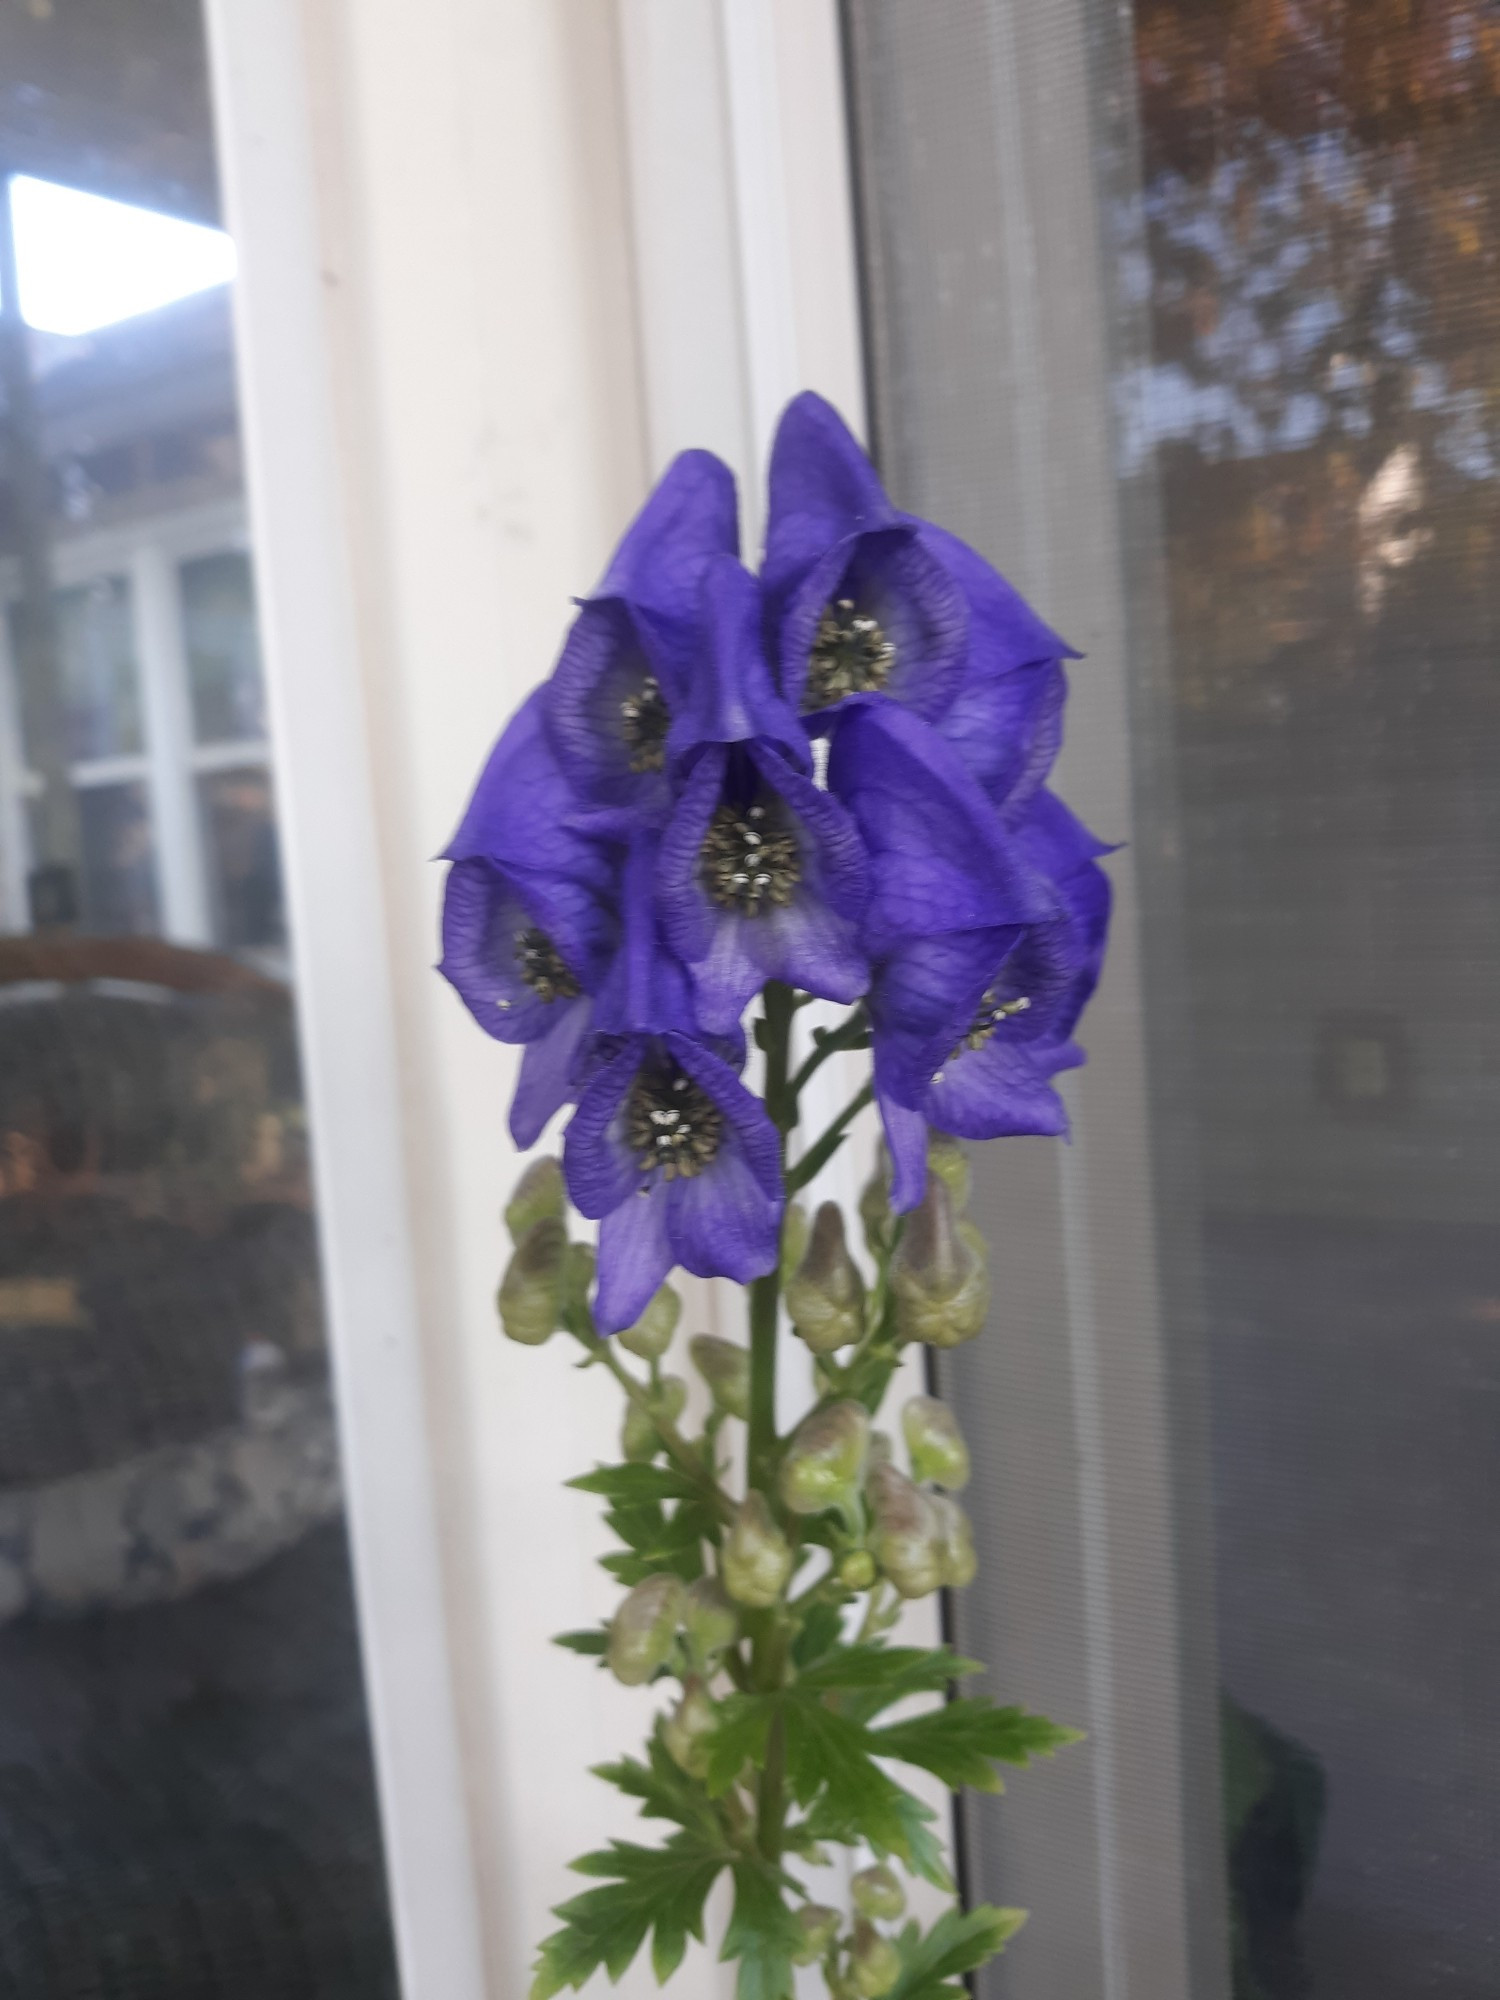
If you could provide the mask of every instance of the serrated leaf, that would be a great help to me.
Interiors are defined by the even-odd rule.
[[[1035,1757],[1052,1755],[1058,1748],[1080,1739],[1078,1733],[1017,1707],[999,1707],[986,1698],[960,1698],[926,1713],[870,1731],[868,1741],[874,1754],[913,1764],[931,1772],[954,1790],[964,1786],[995,1792],[1003,1788],[994,1766],[997,1761],[1024,1767]]]
[[[641,1817],[664,1819],[696,1829],[711,1842],[719,1832],[719,1822],[702,1786],[684,1773],[666,1751],[659,1738],[654,1736],[648,1746],[648,1763],[629,1757],[593,1768],[593,1774],[628,1796],[641,1800]]]
[[[552,1643],[557,1646],[583,1656],[603,1657],[607,1651],[608,1641],[608,1628],[599,1627],[571,1631],[553,1636]]]
[[[649,1463],[628,1463],[615,1466],[603,1466],[565,1482],[568,1487],[583,1492],[602,1496],[614,1503],[628,1505],[684,1499],[697,1491],[688,1476],[676,1467]]]
[[[827,1654],[836,1643],[843,1628],[843,1612],[837,1604],[819,1603],[810,1609],[792,1646],[792,1658],[795,1666],[804,1670]]]
[[[989,1962],[1025,1922],[1025,1911],[982,1905],[970,1911],[949,1910],[924,1936],[916,1924],[909,1924],[895,1941],[902,1960],[902,1973],[886,2000],[966,2000],[963,1976]]]
[[[739,1960],[735,2000],[786,2000],[792,1980],[792,1953],[800,1942],[800,1932],[782,1897],[781,1878],[766,1866],[742,1860],[733,1867],[735,1894],[733,1912],[720,1955],[722,1961]]]
[[[651,1932],[658,1979],[665,1979],[682,1960],[688,1935],[702,1938],[703,1907],[713,1883],[729,1858],[724,1849],[686,1831],[673,1835],[661,1849],[617,1841],[572,1863],[576,1872],[601,1879],[600,1886],[585,1891],[554,1909],[564,1927],[544,1941],[539,1951],[530,2000],[545,2000],[569,1987],[577,1990],[601,1967],[617,1981]]]
[[[945,1648],[892,1647],[878,1642],[863,1642],[835,1648],[799,1675],[798,1690],[838,1694],[841,1711],[865,1722],[896,1702],[916,1693],[944,1693],[954,1681],[983,1670],[982,1665]]]
[[[874,1763],[868,1747],[869,1734],[861,1725],[811,1699],[790,1699],[784,1704],[788,1783],[799,1805],[817,1800],[804,1825],[807,1838],[849,1841],[863,1838],[882,1855],[893,1854],[941,1889],[953,1887],[939,1844],[927,1827],[935,1815]]]
[[[768,1729],[778,1701],[774,1696],[738,1694],[726,1697],[721,1703],[716,1727],[704,1740],[707,1756],[705,1785],[710,1797],[719,1797],[733,1784],[746,1764],[757,1764],[764,1758]]]

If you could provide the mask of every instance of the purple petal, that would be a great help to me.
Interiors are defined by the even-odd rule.
[[[582,1000],[566,1004],[548,1033],[528,1045],[523,1056],[509,1117],[510,1132],[517,1146],[524,1150],[536,1144],[547,1124],[572,1095],[575,1064],[590,1024],[591,1002]]]
[[[921,1201],[926,1189],[927,1163],[927,1122],[921,1113],[910,1109],[888,1095],[877,1092],[877,1100],[892,1165],[891,1206],[898,1213],[907,1213]]]
[[[629,606],[617,600],[593,600],[581,606],[547,689],[546,719],[557,762],[588,807],[611,809],[627,808],[651,823],[664,819],[671,798],[665,767],[635,769],[641,750],[627,735],[626,706],[652,697],[653,682],[659,698],[671,706],[664,662],[649,652],[641,623]]]
[[[776,1264],[782,1202],[766,1193],[736,1140],[725,1144],[702,1175],[674,1182],[664,1189],[667,1227],[676,1262],[699,1277],[723,1276],[743,1284],[770,1271]]]
[[[967,632],[967,609],[963,595],[940,562],[923,547],[914,528],[896,525],[832,548],[810,569],[789,600],[781,626],[780,659],[782,682],[788,701],[807,713],[809,727],[822,726],[835,711],[819,708],[807,688],[811,653],[819,623],[828,604],[844,597],[877,620],[894,649],[895,663],[882,693],[929,719],[940,716],[958,691],[963,673]]]
[[[566,1000],[545,1001],[522,977],[515,940],[537,921],[522,897],[519,883],[485,860],[465,859],[452,864],[445,887],[442,923],[443,954],[439,967],[486,1033],[508,1043],[528,1042],[549,1031]]]
[[[829,786],[851,810],[871,858],[874,893],[866,924],[866,944],[873,954],[882,954],[903,939],[941,929],[971,929],[1042,920],[1056,912],[1048,885],[1025,864],[1018,844],[1008,840],[991,804],[950,745],[914,716],[890,703],[855,706],[840,722],[829,761]]]
[[[738,1146],[761,1190],[777,1204],[778,1211],[782,1200],[780,1142],[760,1099],[745,1087],[729,1066],[701,1043],[675,1033],[665,1036],[665,1047],[682,1069],[711,1096],[734,1129]]]
[[[776,691],[763,651],[761,592],[756,581],[736,560],[723,556],[708,564],[704,574],[700,608],[702,639],[686,694],[674,720],[668,743],[668,758],[675,766],[705,744],[732,744],[758,738],[775,743],[792,761],[811,768],[806,735],[796,715]]]
[[[641,1170],[624,1137],[623,1114],[627,1096],[642,1063],[642,1043],[632,1037],[621,1051],[601,1064],[587,1081],[565,1135],[563,1163],[570,1199],[584,1217],[597,1220],[605,1217],[641,1185]]]
[[[670,952],[658,926],[655,898],[658,846],[652,834],[640,832],[626,861],[621,892],[622,945],[598,994],[595,1019],[601,1033],[654,1034],[670,1029],[688,1032],[696,1025],[687,973]]]
[[[959,584],[969,604],[971,661],[985,673],[1000,673],[1039,662],[1082,657],[1040,619],[1010,583],[972,548],[950,532],[929,523],[921,523],[921,539]]]
[[[977,1051],[968,1051],[941,1071],[931,1084],[923,1100],[923,1110],[934,1127],[959,1137],[981,1139],[1023,1135],[1062,1136],[1068,1132],[1067,1112],[1049,1079],[1059,1065],[1050,1064],[1046,1053],[1006,1039],[1002,1031]]]
[[[968,674],[952,703],[936,725],[1011,824],[1026,810],[1049,774],[1061,746],[1066,683],[1060,666],[1052,660],[1002,672]]]
[[[668,1213],[665,1198],[668,1188],[633,1193],[603,1217],[600,1225],[598,1251],[598,1282],[593,1312],[596,1329],[603,1334],[614,1334],[635,1323],[670,1272],[675,1261],[667,1234]]]
[[[768,521],[763,572],[767,588],[778,596],[785,594],[831,546],[865,530],[894,524],[899,518],[869,460],[832,405],[810,391],[791,401],[780,421],[771,453],[768,486]]]
[[[570,785],[551,746],[546,729],[546,689],[539,689],[521,706],[492,750],[458,829],[445,852],[450,861],[481,857],[509,865],[568,875],[607,893],[613,868],[608,849],[587,834],[577,822],[583,804]]]
[[[709,559],[721,555],[738,556],[740,542],[735,481],[729,467],[707,450],[689,450],[678,455],[668,467],[622,539],[593,598],[617,598],[646,610],[653,633],[662,627],[690,628],[696,616],[702,577]]]

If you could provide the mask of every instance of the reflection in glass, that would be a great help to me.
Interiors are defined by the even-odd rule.
[[[214,772],[199,779],[199,794],[209,860],[215,939],[227,949],[276,947],[284,942],[278,855],[269,773],[263,766]]]
[[[89,786],[78,793],[81,839],[82,918],[89,928],[108,934],[144,934],[155,930],[159,920],[153,835],[145,787],[138,782]]]
[[[0,1994],[24,2000],[395,2000],[396,1982],[347,1546],[285,934],[241,462],[231,322],[217,200],[199,0],[59,0],[0,9],[0,240],[0,878]],[[111,231],[160,264],[124,270],[104,254]],[[14,233],[8,191],[18,174],[34,174]],[[100,232],[97,261],[78,253],[80,227]]]
[[[195,740],[201,744],[264,738],[267,727],[249,561],[242,551],[226,551],[182,563],[180,573],[184,638],[187,652]]]

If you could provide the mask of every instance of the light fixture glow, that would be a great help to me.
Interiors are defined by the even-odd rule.
[[[223,231],[82,190],[20,175],[10,182],[20,310],[28,326],[66,336],[88,333],[233,279],[236,263],[233,243]]]

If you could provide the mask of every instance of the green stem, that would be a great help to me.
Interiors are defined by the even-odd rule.
[[[794,1194],[811,1181],[837,1149],[851,1123],[874,1099],[873,1083],[868,1083],[829,1125],[815,1143],[786,1175],[787,1194]]]
[[[868,1032],[868,1019],[862,1006],[855,1009],[836,1029],[820,1033],[811,1052],[804,1060],[792,1078],[790,1090],[794,1100],[826,1060],[838,1052],[863,1046]]]
[[[780,1268],[775,1267],[750,1286],[750,1406],[748,1457],[750,1483],[772,1496],[777,1439],[776,1420],[777,1343],[780,1299]],[[795,1005],[791,989],[775,982],[766,988],[758,1038],[765,1055],[764,1102],[780,1136],[784,1164],[786,1136],[796,1119],[796,1100],[788,1085],[791,1025]]]
[[[735,1512],[733,1503],[680,1432],[654,1408],[645,1387],[620,1363],[609,1342],[599,1336],[575,1331],[575,1336],[594,1360],[601,1362],[613,1375],[629,1399],[648,1415],[665,1450],[683,1473],[696,1484],[722,1520],[731,1520]]]

